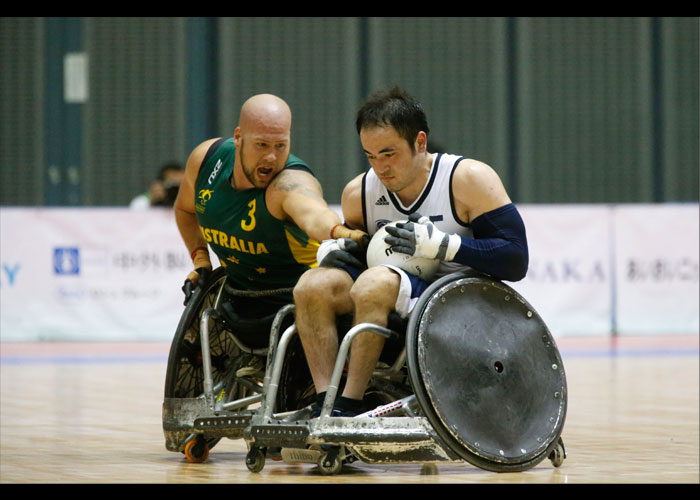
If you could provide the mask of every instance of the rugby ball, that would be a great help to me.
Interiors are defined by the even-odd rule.
[[[425,280],[431,280],[437,271],[440,264],[440,260],[416,257],[406,254],[393,251],[390,247],[384,240],[387,235],[386,226],[394,226],[401,220],[387,224],[379,229],[373,236],[367,250],[367,263],[368,267],[372,267],[380,265],[393,265]]]

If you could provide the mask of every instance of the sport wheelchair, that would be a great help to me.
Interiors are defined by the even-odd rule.
[[[185,309],[172,343],[168,364],[163,407],[163,425],[167,450],[184,453],[190,462],[202,462],[220,438],[245,439],[248,450],[245,463],[251,472],[260,472],[269,457],[290,463],[313,463],[324,476],[341,472],[343,465],[358,460],[369,464],[463,462],[493,472],[514,472],[528,470],[547,458],[558,468],[567,456],[561,436],[567,409],[567,383],[562,360],[548,328],[527,301],[509,286],[473,271],[459,271],[434,281],[423,294],[406,322],[391,318],[388,328],[366,323],[351,327],[341,342],[332,378],[319,418],[308,418],[315,392],[293,320],[294,305],[284,306],[273,316],[253,321],[232,317],[222,305],[235,298],[220,267],[204,288],[197,289]],[[353,338],[364,331],[387,337],[387,345],[364,398],[373,410],[356,417],[330,417],[334,399],[343,385],[343,372]],[[245,333],[269,333],[269,348],[251,349],[241,339]]]

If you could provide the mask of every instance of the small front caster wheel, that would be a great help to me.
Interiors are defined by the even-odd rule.
[[[259,473],[264,468],[265,462],[265,455],[262,450],[256,448],[252,448],[249,452],[246,457],[246,465],[250,472]]]
[[[566,457],[566,451],[563,442],[560,437],[557,443],[550,453],[548,457],[554,467],[560,467],[563,463],[563,462]]]
[[[201,436],[197,436],[196,438],[189,441],[186,445],[184,451],[185,456],[190,463],[202,463],[209,457],[209,447],[205,439]]]
[[[342,468],[343,463],[338,454],[337,451],[331,451],[322,455],[321,455],[317,462],[317,466],[321,474],[329,476],[334,475],[340,472]]]

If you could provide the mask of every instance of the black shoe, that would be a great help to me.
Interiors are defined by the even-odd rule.
[[[329,416],[334,417],[354,417],[361,413],[336,407],[334,407],[331,411]],[[319,417],[323,408],[317,405],[312,411],[309,418],[311,419]]]
[[[364,412],[365,411],[363,401],[351,399],[341,396],[336,398],[333,409],[330,414],[331,417],[354,417]],[[325,398],[326,393],[324,392],[317,395],[317,399],[312,405],[312,410],[309,418],[316,418],[320,416]]]

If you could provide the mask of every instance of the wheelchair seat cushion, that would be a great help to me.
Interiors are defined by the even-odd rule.
[[[271,327],[278,310],[276,308],[273,312],[269,312],[261,308],[257,308],[259,316],[251,316],[239,314],[231,301],[222,301],[220,311],[224,320],[231,332],[235,334],[243,343],[252,348],[263,348],[268,346]],[[283,324],[283,328],[289,326],[294,319],[288,316]]]

